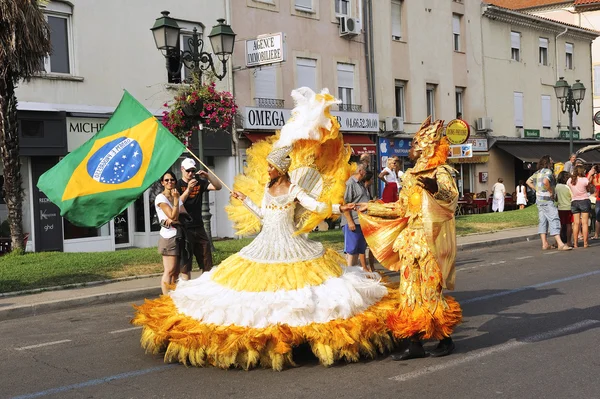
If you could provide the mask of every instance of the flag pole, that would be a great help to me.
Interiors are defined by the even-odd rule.
[[[187,152],[194,158],[209,172],[222,184],[222,186],[229,190],[230,192],[234,191],[224,183],[206,164],[204,164],[188,147]]]

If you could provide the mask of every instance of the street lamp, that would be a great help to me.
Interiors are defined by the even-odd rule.
[[[576,80],[576,83],[571,86],[561,76],[554,86],[555,93],[561,105],[561,109],[562,113],[568,112],[569,116],[569,139],[570,141],[569,154],[573,154],[573,112],[579,115],[580,105],[584,98],[586,89],[580,80]]]
[[[151,30],[153,33],[157,49],[161,50],[167,61],[167,69],[169,73],[174,74],[178,73],[181,69],[183,65],[199,78],[201,78],[202,72],[210,68],[217,78],[221,80],[227,75],[227,61],[233,52],[236,34],[233,31],[230,26],[225,23],[225,19],[217,19],[218,24],[214,26],[208,36],[214,53],[222,63],[222,73],[217,73],[213,59],[212,54],[203,50],[204,42],[199,36],[196,28],[194,26],[192,36],[188,41],[190,50],[180,51],[178,59],[177,65],[174,69],[169,61],[170,61],[177,50],[180,34],[180,29],[176,20],[170,17],[168,11],[161,11],[162,16],[156,19],[155,23]]]
[[[179,74],[183,65],[189,69],[198,82],[201,82],[202,73],[210,68],[214,75],[221,81],[227,74],[227,61],[233,52],[236,35],[229,25],[225,24],[225,19],[217,19],[218,24],[214,26],[208,36],[214,53],[222,64],[222,73],[217,73],[212,54],[203,50],[204,42],[200,37],[195,26],[193,30],[192,37],[188,39],[189,50],[182,51],[177,49],[180,38],[180,28],[176,20],[169,16],[169,11],[161,11],[161,17],[157,18],[151,30],[153,34],[157,49],[161,51],[166,59],[166,67],[169,74]],[[202,212],[204,226],[212,245],[210,222],[211,217],[208,196],[205,192],[202,203]],[[199,126],[199,159],[204,161],[202,137],[202,128]],[[172,61],[175,54],[178,59],[174,69],[171,61]]]

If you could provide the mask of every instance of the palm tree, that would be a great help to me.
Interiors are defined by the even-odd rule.
[[[43,69],[43,59],[51,52],[50,31],[38,0],[0,0],[0,151],[4,172],[4,195],[8,210],[8,217],[13,251],[23,252],[22,203],[23,199],[22,178],[20,171],[19,144],[17,125],[17,99],[15,95],[15,88],[21,80],[28,80],[36,73]]]

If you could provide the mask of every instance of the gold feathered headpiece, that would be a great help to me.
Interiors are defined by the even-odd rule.
[[[292,150],[292,146],[286,146],[275,149],[269,153],[266,159],[268,163],[274,166],[280,173],[285,174],[287,173],[290,167],[291,163],[291,159],[289,156]]]
[[[436,146],[442,138],[442,131],[444,120],[438,120],[431,124],[431,116],[429,116],[422,124],[418,132],[416,132],[413,138],[413,147],[421,152],[421,157],[426,159],[432,157],[435,152]]]

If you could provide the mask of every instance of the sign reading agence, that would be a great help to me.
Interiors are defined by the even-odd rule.
[[[247,40],[246,43],[246,66],[249,67],[275,63],[284,61],[284,52],[283,33],[276,33],[274,34],[261,35],[255,39]]]
[[[446,136],[449,142],[454,145],[459,145],[464,143],[468,140],[469,136],[469,128],[468,124],[464,121],[460,119],[456,119],[449,122],[446,128]]]

